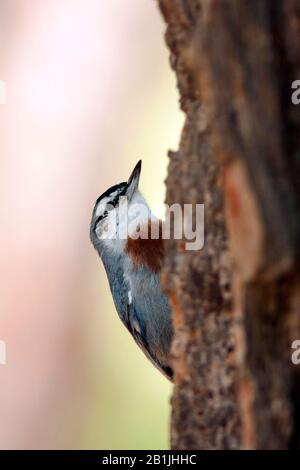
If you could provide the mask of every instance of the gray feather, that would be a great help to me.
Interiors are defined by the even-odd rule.
[[[98,239],[94,240],[92,236],[92,240],[103,262],[108,278],[116,309],[120,318],[129,331],[132,335],[136,342],[146,355],[159,370],[170,379],[172,378],[172,370],[170,366],[170,348],[173,331],[171,317],[171,312],[166,294],[161,289],[159,275],[151,271],[146,267],[142,266],[137,268],[133,266],[128,256],[124,254],[117,254],[106,249]]]

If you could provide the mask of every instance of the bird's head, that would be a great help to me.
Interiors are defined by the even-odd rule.
[[[91,227],[91,239],[96,248],[102,243],[115,249],[122,245],[121,241],[126,239],[130,228],[130,224],[137,225],[146,221],[150,216],[150,211],[146,202],[138,188],[142,164],[141,159],[135,167],[130,176],[127,182],[123,182],[113,186],[106,191],[97,199],[93,212]],[[135,208],[139,207],[143,209],[139,211]]]

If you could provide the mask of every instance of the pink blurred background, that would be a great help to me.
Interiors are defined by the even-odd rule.
[[[126,179],[138,159],[143,158],[142,189],[156,213],[163,216],[164,188],[168,149],[177,147],[183,118],[178,108],[175,79],[169,68],[167,51],[163,38],[164,26],[155,1],[145,0],[0,0],[0,79],[6,82],[7,103],[0,106],[0,142],[1,147],[0,196],[1,231],[0,236],[0,339],[6,343],[6,365],[0,365],[0,449],[87,448],[109,449],[167,448],[170,386],[144,357],[121,324],[114,309],[103,267],[89,241],[89,224],[94,200],[108,187]]]

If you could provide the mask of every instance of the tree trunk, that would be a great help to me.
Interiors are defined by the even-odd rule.
[[[263,449],[300,448],[300,368],[291,363],[292,341],[300,338],[300,292],[299,269],[300,226],[300,109],[291,102],[291,82],[300,77],[300,3],[296,0],[159,0],[159,5],[167,25],[166,40],[171,52],[171,64],[176,72],[182,107],[186,117],[179,150],[171,153],[167,186],[167,203],[205,203],[205,244],[201,252],[184,251],[182,241],[172,240],[168,246],[163,278],[173,310],[175,337],[172,350],[175,374],[175,387],[172,402],[172,421],[171,440],[173,449],[234,449],[238,448]]]

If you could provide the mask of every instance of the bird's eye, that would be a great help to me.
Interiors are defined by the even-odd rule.
[[[105,210],[103,214],[98,217],[97,218],[94,225],[94,231],[98,230],[97,229],[97,227],[100,221],[101,222],[108,214],[108,210]]]
[[[98,218],[98,222],[104,219],[108,214],[108,210],[105,210],[103,214]]]

